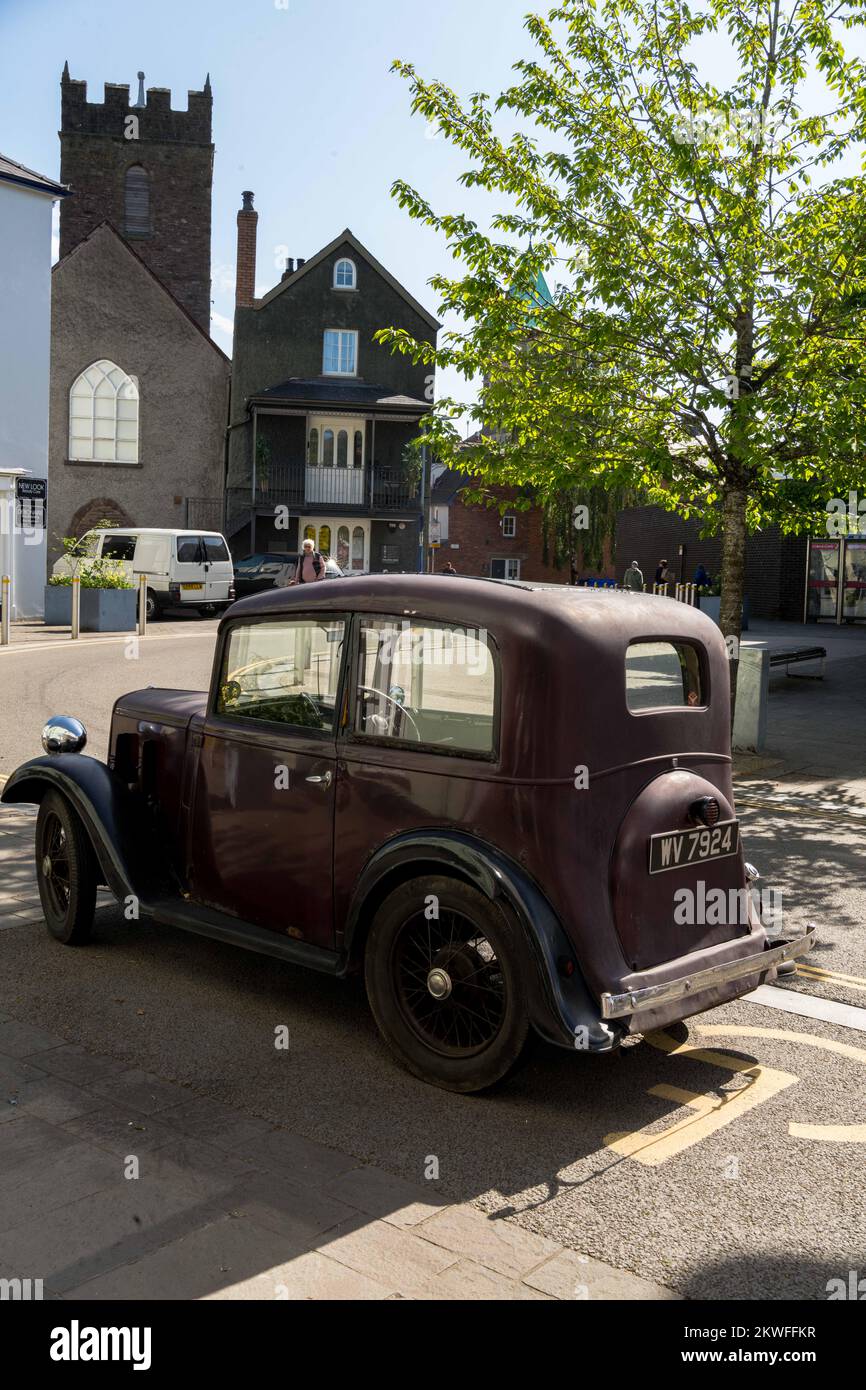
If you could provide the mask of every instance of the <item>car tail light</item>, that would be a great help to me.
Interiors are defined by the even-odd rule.
[[[692,820],[709,827],[716,825],[720,818],[720,807],[718,801],[712,797],[706,796],[698,799],[689,807],[689,815]]]

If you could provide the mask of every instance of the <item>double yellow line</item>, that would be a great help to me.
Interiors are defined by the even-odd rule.
[[[801,963],[797,963],[797,975],[816,982],[830,984],[834,983],[856,991],[866,993],[866,979],[858,976],[824,970],[818,967]]]

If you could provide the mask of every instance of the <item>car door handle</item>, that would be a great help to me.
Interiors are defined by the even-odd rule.
[[[305,779],[306,782],[317,784],[322,784],[326,789],[330,786],[332,779],[332,774],[330,770],[322,775],[317,774],[308,776]]]

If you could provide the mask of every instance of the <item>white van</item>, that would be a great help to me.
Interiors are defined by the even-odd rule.
[[[235,601],[233,565],[225,539],[220,533],[150,528],[112,528],[89,531],[80,540],[71,558],[65,555],[54,564],[52,574],[59,575],[74,573],[80,559],[110,559],[120,562],[131,581],[137,586],[141,574],[147,575],[147,618],[152,619],[167,607],[190,607],[210,615]]]

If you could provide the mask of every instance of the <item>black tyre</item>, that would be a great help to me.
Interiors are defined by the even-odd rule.
[[[159,617],[162,611],[162,606],[153,590],[147,588],[145,606],[146,620],[149,622]]]
[[[498,1083],[517,1065],[524,1050],[529,1027],[522,950],[504,916],[483,894],[461,881],[440,877],[414,879],[395,890],[382,904],[371,928],[365,951],[365,981],[371,1009],[381,1033],[402,1064],[420,1079],[456,1092],[477,1092]]]
[[[46,924],[51,935],[65,944],[75,945],[85,943],[90,937],[93,923],[98,877],[98,867],[88,835],[79,817],[66,799],[59,792],[51,791],[41,801],[36,828],[36,863],[38,887]]]

